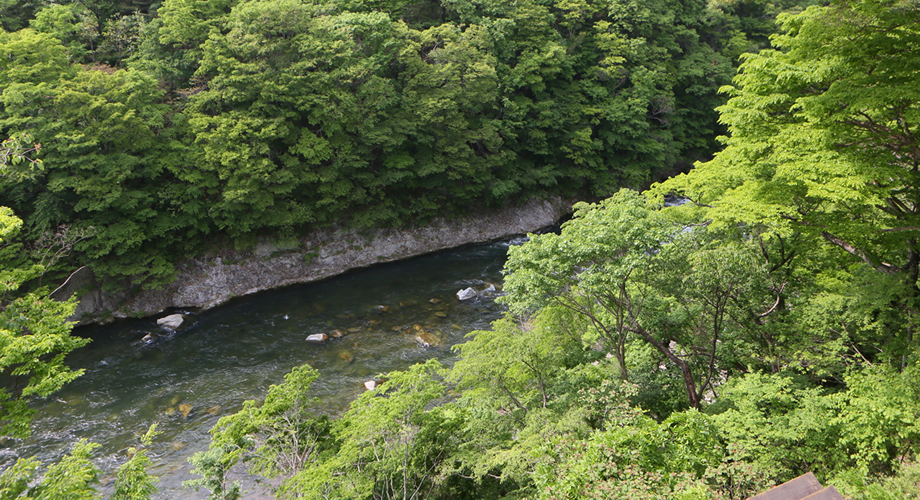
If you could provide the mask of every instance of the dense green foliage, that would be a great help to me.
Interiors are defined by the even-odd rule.
[[[472,332],[449,369],[433,361],[385,375],[338,419],[316,414],[306,392],[320,374],[308,366],[295,369],[264,398],[218,421],[210,449],[191,458],[202,479],[190,482],[216,499],[239,498],[242,488],[226,479],[231,467],[245,465],[252,474],[275,478],[279,498],[744,498],[810,470],[854,499],[916,498],[920,444],[920,388],[917,328],[920,293],[920,113],[920,5],[914,0],[866,0],[803,8],[807,3],[575,0],[364,2],[166,0],[162,5],[92,2],[46,5],[4,2],[0,39],[0,132],[6,133],[0,188],[0,235],[0,320],[2,368],[29,381],[2,392],[2,434],[25,435],[30,415],[26,397],[47,395],[77,375],[62,364],[65,353],[81,344],[64,320],[72,304],[51,301],[43,276],[68,254],[103,275],[154,285],[170,277],[174,260],[217,236],[240,243],[254,235],[343,222],[365,227],[403,224],[441,214],[550,194],[608,199],[579,205],[560,233],[539,235],[509,253],[504,291],[509,313],[486,331]],[[82,443],[37,481],[38,462],[22,459],[0,475],[1,498],[89,498],[100,472],[90,462],[92,444]],[[135,449],[117,477],[115,498],[148,498],[154,490],[144,449]],[[724,149],[710,160],[643,193],[630,190],[710,155],[724,126]],[[736,56],[763,48],[782,9],[772,48],[744,55],[733,85],[727,85]],[[664,208],[662,195],[684,195],[690,203]],[[47,252],[29,253],[25,241],[46,241]]]
[[[916,499],[920,445],[920,361],[916,335],[918,284],[917,171],[920,161],[916,54],[920,6],[913,1],[867,0],[814,8],[781,19],[785,32],[773,39],[777,48],[746,56],[720,114],[731,135],[716,158],[643,194],[625,189],[597,204],[581,204],[559,234],[536,235],[509,253],[504,291],[509,313],[488,331],[471,332],[452,369],[439,369],[432,363],[381,376],[385,383],[362,396],[344,417],[332,421],[324,437],[309,429],[311,466],[297,470],[271,469],[285,478],[278,495],[334,498],[745,498],[810,470],[852,499]],[[683,205],[662,207],[661,195],[676,193],[690,197]],[[239,427],[217,426],[214,451],[221,451],[221,437]],[[274,390],[299,391],[291,382]]]
[[[8,207],[0,207],[0,370],[4,379],[11,387],[0,388],[0,438],[23,438],[30,434],[30,423],[36,411],[28,406],[31,398],[48,396],[82,374],[83,370],[72,370],[64,364],[64,359],[69,352],[87,344],[90,340],[70,335],[74,323],[67,321],[74,311],[75,299],[60,302],[50,297],[55,293],[41,287],[29,293],[21,293],[19,289],[29,282],[41,282],[47,268],[67,254],[80,234],[67,234],[66,230],[40,240],[33,249],[26,249],[17,238],[22,222]],[[91,453],[98,445],[82,440],[74,444],[72,452],[56,463],[49,465],[40,479],[36,477],[40,464],[32,458],[19,458],[0,474],[0,500],[22,499],[47,500],[96,498],[95,488],[100,472],[91,461]],[[31,156],[42,148],[27,134],[4,140],[0,149],[0,177],[26,179],[43,168],[43,162]],[[127,500],[147,500],[155,491],[154,480],[146,471],[149,461],[144,450],[130,449],[132,456],[119,470],[112,499]],[[149,445],[154,433],[155,423],[142,439],[143,445]]]
[[[73,258],[102,276],[126,277],[152,286],[170,278],[176,259],[199,251],[216,236],[244,244],[259,232],[288,232],[337,222],[369,227],[409,224],[482,206],[496,206],[536,196],[607,196],[623,185],[638,187],[712,154],[720,128],[713,108],[725,101],[716,90],[731,79],[735,57],[758,46],[772,29],[771,13],[795,5],[734,2],[718,7],[700,1],[614,0],[362,2],[169,0],[151,6],[101,0],[39,6],[25,28],[0,34],[0,49],[7,55],[0,64],[0,132],[12,135],[27,131],[42,140],[46,170],[26,182],[0,179],[0,202],[23,217],[28,238],[62,226],[97,232],[76,246]]]
[[[5,386],[0,389],[0,436],[24,437],[30,434],[29,424],[36,411],[28,406],[29,398],[47,396],[82,374],[81,370],[73,371],[63,363],[66,354],[90,341],[71,335],[73,324],[66,320],[73,312],[76,301],[59,302],[50,298],[46,287],[22,295],[19,289],[25,282],[39,280],[45,269],[41,259],[23,257],[23,244],[15,238],[23,222],[6,207],[0,207],[0,366]],[[16,140],[4,142],[5,156],[16,158],[26,154]],[[15,166],[21,161],[0,162],[0,175],[9,164]]]

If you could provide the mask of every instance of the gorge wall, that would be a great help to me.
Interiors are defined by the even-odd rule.
[[[554,224],[571,211],[571,203],[557,198],[549,200],[532,200],[522,205],[479,213],[460,218],[438,218],[423,226],[406,228],[362,230],[335,227],[318,229],[300,237],[286,240],[263,238],[252,248],[244,250],[225,249],[182,261],[176,265],[176,280],[159,290],[132,290],[127,285],[119,292],[103,292],[89,269],[79,272],[54,297],[59,298],[82,292],[73,318],[83,324],[108,321],[117,318],[150,316],[171,308],[190,308],[205,309],[217,306],[234,297],[294,284],[316,281],[354,269],[398,260],[473,243],[481,243],[534,231]]]

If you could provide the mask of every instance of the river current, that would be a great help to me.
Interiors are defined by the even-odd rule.
[[[173,334],[155,325],[157,317],[75,329],[75,335],[91,338],[92,343],[67,357],[72,368],[84,368],[85,374],[48,399],[38,403],[31,439],[6,443],[0,462],[31,456],[47,461],[59,458],[81,437],[100,444],[97,465],[104,470],[102,488],[111,488],[115,470],[126,458],[126,448],[138,445],[138,437],[154,422],[160,432],[151,447],[152,472],[160,478],[158,499],[205,498],[207,494],[183,489],[180,483],[193,477],[187,457],[208,447],[210,429],[220,417],[238,411],[245,400],[263,398],[271,384],[281,383],[286,372],[307,362],[321,373],[309,394],[320,399],[323,412],[337,416],[365,389],[363,383],[378,375],[435,357],[449,364],[455,358],[451,346],[461,342],[469,331],[484,329],[503,312],[494,302],[495,292],[483,293],[471,300],[459,302],[456,291],[469,287],[481,290],[501,283],[501,273],[509,242],[471,246],[355,271],[323,281],[242,297],[209,311],[170,311],[185,313],[186,323]],[[265,488],[252,483],[240,470],[237,479],[244,479],[249,498],[265,498]],[[342,336],[322,343],[306,342],[306,336],[317,333]],[[424,347],[414,339],[423,330],[439,345]],[[158,338],[150,344],[141,340],[150,333]]]

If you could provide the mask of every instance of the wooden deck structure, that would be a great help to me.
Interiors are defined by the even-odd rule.
[[[813,474],[810,472],[748,499],[749,500],[844,500],[839,493],[833,486],[823,487]]]

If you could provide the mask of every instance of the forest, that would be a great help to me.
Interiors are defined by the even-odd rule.
[[[216,245],[250,246],[260,234],[293,234],[321,226],[394,227],[550,195],[582,200],[559,232],[536,235],[509,250],[503,287],[506,317],[468,335],[451,367],[434,360],[384,375],[340,417],[325,416],[305,394],[322,374],[305,364],[213,427],[210,449],[191,458],[200,479],[189,485],[213,499],[240,499],[242,487],[227,477],[232,467],[272,480],[277,498],[744,499],[809,471],[851,500],[917,499],[920,485],[920,348],[914,326],[920,321],[920,4],[915,0],[766,1],[762,0],[338,0],[165,0],[161,3],[94,0],[61,3],[3,0],[0,4],[0,134],[8,138],[0,151],[0,310],[0,434],[11,440],[29,435],[33,398],[47,396],[82,374],[66,366],[66,354],[86,344],[66,321],[76,304],[48,298],[73,269],[86,265],[108,283],[154,288],[171,280],[176,263]],[[94,498],[101,471],[92,463],[93,443],[81,441],[57,464],[21,458],[0,474],[0,498]],[[153,426],[119,469],[111,499],[147,499],[157,492],[146,447],[157,434]]]

